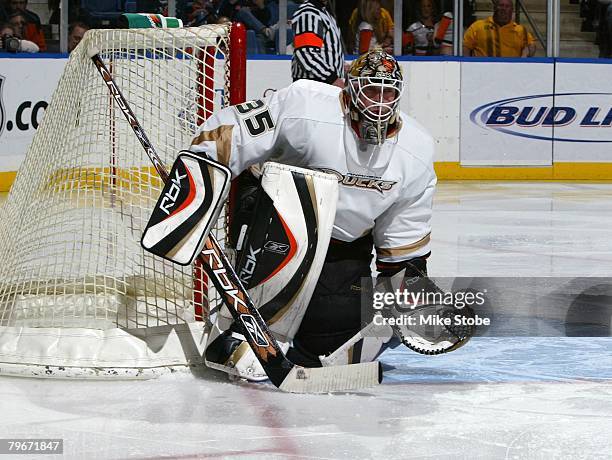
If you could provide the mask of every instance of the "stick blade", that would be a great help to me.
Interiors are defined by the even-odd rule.
[[[294,393],[323,393],[340,391],[355,390],[372,387],[381,383],[382,379],[382,365],[377,361],[372,362],[316,368],[306,368],[298,366],[294,366],[282,382],[279,388],[284,391]]]

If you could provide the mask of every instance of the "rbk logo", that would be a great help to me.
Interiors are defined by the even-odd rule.
[[[161,202],[160,209],[170,216],[170,209],[175,205],[181,190],[181,180],[187,177],[187,174],[183,175],[180,175],[178,167],[175,172],[175,177],[171,179],[172,184],[168,191],[164,195]]]
[[[219,248],[215,248],[209,240],[206,241],[206,249],[202,251],[203,263],[208,266],[214,276],[213,281],[215,286],[222,295],[224,294],[224,302],[230,310],[234,318],[242,322],[252,340],[258,347],[255,352],[259,359],[267,362],[269,358],[277,356],[278,348],[270,344],[254,317],[250,314],[245,312],[255,308],[249,300],[248,296],[242,290],[239,292],[228,275],[224,265],[229,266],[229,262],[224,257]],[[245,303],[249,302],[250,306]]]
[[[249,335],[256,344],[261,347],[268,347],[269,344],[254,317],[250,315],[246,314],[241,314],[240,318],[247,331]]]
[[[246,283],[250,280],[255,270],[257,263],[257,254],[262,250],[260,249],[254,250],[253,246],[249,246],[249,251],[246,257],[246,261],[243,268],[242,266],[239,276],[240,280]]]

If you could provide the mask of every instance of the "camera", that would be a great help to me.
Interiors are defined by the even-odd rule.
[[[20,49],[20,40],[12,35],[6,34],[2,36],[2,50],[6,52],[17,53]]]

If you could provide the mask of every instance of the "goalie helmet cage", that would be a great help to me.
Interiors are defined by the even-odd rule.
[[[102,58],[167,168],[179,152],[190,144],[198,127],[216,108],[245,101],[246,44],[244,25],[235,24],[176,29],[91,30],[71,56],[3,208],[0,231],[0,374],[28,376],[150,378],[170,370],[203,363],[206,311],[220,302],[200,267],[180,267],[144,251],[140,245],[140,238],[163,184],[87,53],[94,48]],[[226,237],[225,212],[213,231],[221,243]]]

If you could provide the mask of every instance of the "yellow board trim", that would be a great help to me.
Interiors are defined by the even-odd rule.
[[[519,167],[513,166],[481,167],[463,166],[458,162],[435,162],[434,167],[439,180],[523,180],[546,181],[612,181],[612,163],[555,163],[551,166],[523,166]]]
[[[556,163],[551,166],[525,166],[517,167],[513,166],[481,167],[463,166],[458,162],[435,162],[434,167],[439,180],[501,180],[566,181],[612,181],[612,163]],[[126,187],[135,180],[141,185],[153,183],[158,186],[155,170],[151,167],[125,169],[117,174]],[[12,171],[0,172],[0,192],[8,192],[16,176],[16,172]],[[108,174],[107,170],[92,169],[93,175],[87,178],[84,183],[92,186],[99,178],[92,181],[91,177]],[[90,176],[85,170],[80,170],[77,175],[81,181],[83,176]],[[58,173],[51,180],[56,185]],[[66,177],[66,170],[58,175]],[[68,173],[69,178],[71,174],[74,180],[74,173]]]
[[[1,192],[5,192],[9,191],[10,188],[15,179],[16,175],[16,172],[11,171],[9,172],[0,172],[0,190]]]
[[[44,188],[52,188],[57,191],[64,190],[89,189],[98,189],[111,186],[118,190],[122,189],[134,191],[137,187],[152,187],[161,188],[162,182],[153,166],[142,166],[144,167],[121,168],[65,168],[57,170],[50,174]],[[16,177],[17,172],[0,172],[0,192],[8,192]]]

